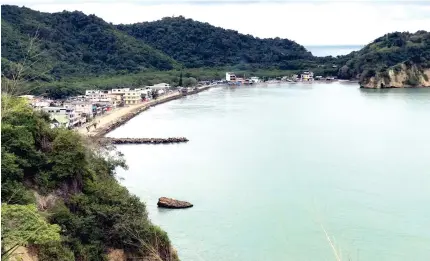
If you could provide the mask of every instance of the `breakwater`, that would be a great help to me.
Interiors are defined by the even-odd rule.
[[[142,104],[132,111],[116,119],[116,120],[105,126],[98,128],[92,136],[96,138],[100,138],[117,128],[121,126],[142,112],[154,106],[167,102],[178,99],[185,96],[195,94],[209,89],[215,85],[210,85],[208,86],[200,87],[185,93],[181,92],[177,92],[163,96],[162,96],[155,100],[152,100],[146,103]]]
[[[103,138],[104,141],[113,144],[161,144],[178,143],[182,143],[190,141],[187,138],[183,137],[171,137],[169,138]]]

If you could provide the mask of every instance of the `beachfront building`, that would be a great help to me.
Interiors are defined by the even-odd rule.
[[[88,121],[95,116],[95,107],[96,107],[92,102],[80,101],[71,101],[69,102],[65,102],[63,105],[64,108],[69,109],[73,109],[79,118],[80,122],[84,123]]]
[[[313,76],[314,76],[313,72],[308,71],[304,71],[301,75],[301,81],[313,81]]]
[[[112,106],[112,108],[116,108],[116,107],[120,106],[123,101],[123,96],[121,95],[111,93],[111,94],[108,95],[108,97]]]
[[[141,92],[142,91],[133,90],[129,90],[124,93],[124,101],[126,105],[131,105],[140,103],[142,99]]]
[[[230,82],[231,81],[236,81],[236,75],[232,72],[226,72],[226,80]]]
[[[254,83],[259,83],[260,81],[259,77],[250,77],[250,81],[252,81]]]

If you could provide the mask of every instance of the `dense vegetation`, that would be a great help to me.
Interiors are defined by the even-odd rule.
[[[342,66],[339,71],[339,78],[350,79],[359,75],[363,78],[375,76],[378,73],[384,73],[390,68],[398,69],[401,64],[410,65],[415,64],[422,68],[430,68],[430,33],[425,31],[419,31],[415,33],[401,32],[390,33],[378,38],[371,43],[367,45],[359,51],[338,58],[338,64]]]
[[[82,93],[85,88],[105,88],[149,85],[161,82],[167,82],[174,86],[178,86],[181,71],[184,75],[184,84],[196,81],[194,80],[223,79],[225,71],[232,71],[250,76],[271,77],[283,76],[311,69],[317,76],[337,75],[342,79],[360,78],[368,78],[379,73],[384,74],[388,68],[398,66],[402,63],[419,65],[424,68],[429,67],[429,33],[422,31],[415,33],[391,33],[377,39],[359,51],[341,57],[315,57],[302,46],[288,39],[260,39],[182,17],[171,17],[152,22],[148,22],[126,25],[112,25],[93,15],[88,16],[80,12],[43,13],[22,7],[4,5],[2,9],[2,77],[10,78],[18,74],[25,80],[26,93],[30,91],[35,94],[46,94],[54,98],[59,98]],[[31,37],[37,35],[36,39]]]
[[[2,71],[7,77],[15,63],[27,60],[27,64],[38,61],[39,67],[37,72],[27,72],[32,76],[36,75],[46,81],[53,80],[72,75],[94,75],[110,73],[127,73],[141,71],[147,69],[168,70],[177,66],[174,60],[144,43],[118,30],[112,25],[93,15],[88,16],[80,12],[43,13],[22,7],[2,5],[1,11],[2,57]],[[33,36],[37,36],[37,41],[32,40]]]
[[[128,25],[119,25],[118,28],[134,37],[141,39],[145,42],[169,55],[187,67],[191,68],[246,64],[254,64],[264,67],[277,67],[284,70],[291,69],[301,69],[303,61],[312,59],[314,57],[304,47],[288,39],[262,39],[256,38],[250,35],[244,35],[232,30],[228,30],[208,24],[181,17],[166,18],[153,22],[147,22]]]
[[[11,77],[25,65],[26,69],[21,75],[30,81],[53,82],[72,77],[98,77],[102,75],[125,75],[125,74],[177,69],[181,67],[190,68],[218,68],[228,66],[250,71],[265,69],[294,70],[301,70],[316,67],[322,63],[331,63],[332,61],[317,59],[301,45],[287,39],[261,39],[216,27],[181,17],[175,18],[167,18],[154,22],[114,26],[93,15],[88,16],[80,12],[43,13],[22,7],[2,5],[2,72],[5,77]],[[36,61],[38,66],[32,66]]]
[[[34,111],[21,99],[2,95],[1,151],[2,239],[2,259],[10,256],[11,250],[19,246],[30,246],[36,249],[41,260],[105,260],[109,249],[122,249],[132,257],[155,255],[164,260],[177,260],[171,250],[170,243],[166,233],[150,223],[145,206],[137,197],[132,195],[115,180],[115,169],[120,166],[125,167],[125,163],[119,154],[108,147],[92,143],[73,131],[62,129],[50,129],[48,116]]]

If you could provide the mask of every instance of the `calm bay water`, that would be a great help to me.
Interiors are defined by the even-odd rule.
[[[182,260],[231,261],[289,260],[293,261],[336,260],[322,228],[323,226],[341,252],[344,260],[393,261],[430,261],[430,119],[430,89],[362,90],[353,83],[275,85],[262,87],[217,88],[152,108],[108,135],[118,137],[158,137],[185,136],[191,140],[186,144],[164,145],[119,145],[127,160],[130,170],[118,172],[123,184],[147,203],[150,219],[167,231]],[[193,202],[194,208],[183,210],[163,210],[156,207],[157,199],[162,196],[172,197]]]

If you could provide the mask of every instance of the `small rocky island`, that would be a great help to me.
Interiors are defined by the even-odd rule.
[[[192,206],[194,205],[188,202],[165,197],[160,197],[162,198],[159,198],[157,205],[162,208],[178,209],[194,207]]]

